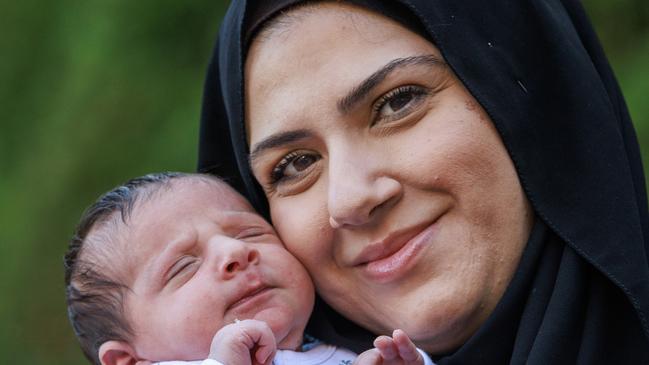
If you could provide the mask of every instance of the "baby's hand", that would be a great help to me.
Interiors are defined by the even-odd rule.
[[[226,365],[268,365],[272,363],[276,350],[276,340],[272,331],[265,322],[256,320],[249,319],[239,321],[225,326],[218,331],[213,338],[210,350],[209,358],[216,360]]]
[[[392,337],[386,336],[379,336],[374,342],[375,348],[364,352],[359,355],[353,365],[424,365],[424,360],[422,356],[417,350],[414,344],[405,333],[404,331],[398,329],[393,332]]]

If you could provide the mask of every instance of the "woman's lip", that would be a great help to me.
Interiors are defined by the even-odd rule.
[[[397,241],[397,244],[387,245],[383,255],[378,255],[360,264],[364,273],[372,280],[383,283],[395,280],[410,269],[416,262],[415,258],[430,241],[433,238],[436,225],[435,222],[425,227],[420,231],[402,241]]]
[[[419,224],[406,229],[397,230],[389,235],[381,241],[370,244],[363,249],[354,259],[351,263],[351,266],[364,265],[370,262],[379,260],[390,256],[401,249],[405,244],[420,233],[425,229],[430,226],[430,222]]]

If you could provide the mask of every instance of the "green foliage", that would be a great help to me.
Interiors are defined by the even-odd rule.
[[[3,294],[0,304],[0,364],[86,364],[67,321],[64,298],[62,257],[75,224],[85,207],[102,192],[131,177],[155,171],[170,170],[193,171],[196,163],[198,125],[203,79],[216,32],[226,6],[225,1],[126,0],[90,1],[61,0],[56,2],[25,0],[0,4],[0,42],[0,98],[2,109],[0,144],[0,290]]]
[[[589,13],[611,63],[623,92],[633,121],[635,126],[642,153],[645,172],[649,171],[649,104],[646,100],[649,92],[649,3],[645,0],[584,0],[583,3]]]
[[[85,364],[66,318],[64,298],[62,258],[69,237],[82,211],[98,194],[131,177],[155,171],[170,170],[192,171],[195,167],[200,103],[204,75],[215,34],[228,1],[116,0],[0,1],[0,103],[2,110],[0,124],[0,290],[0,364]],[[645,170],[649,172],[649,104],[645,101],[649,85],[649,6],[646,0],[585,0],[626,96],[644,151]]]

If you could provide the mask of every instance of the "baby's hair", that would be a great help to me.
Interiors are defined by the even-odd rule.
[[[66,294],[68,316],[85,356],[94,364],[100,365],[98,353],[99,348],[104,342],[112,340],[130,342],[133,336],[133,331],[124,313],[124,295],[129,289],[126,285],[110,275],[107,268],[100,265],[101,253],[110,249],[111,233],[117,234],[116,230],[107,234],[101,234],[99,239],[93,241],[92,245],[94,254],[88,252],[88,237],[97,230],[114,228],[119,219],[125,226],[135,205],[150,198],[162,188],[168,187],[173,179],[190,178],[223,184],[222,180],[215,176],[174,172],[150,174],[132,179],[99,197],[83,214],[71,240],[64,258]]]

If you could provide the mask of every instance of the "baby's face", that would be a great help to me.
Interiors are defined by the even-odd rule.
[[[221,327],[238,319],[257,319],[267,322],[274,332],[280,347],[293,348],[298,347],[314,301],[314,291],[310,278],[302,266],[283,246],[272,226],[254,212],[245,200],[227,186],[195,179],[181,179],[173,182],[170,189],[163,188],[152,197],[135,208],[128,224],[121,232],[120,240],[125,251],[122,262],[116,263],[118,271],[123,273],[132,291],[128,291],[125,300],[126,317],[135,330],[135,341],[131,344],[140,358],[153,361],[168,360],[193,360],[207,358],[212,337]]]

